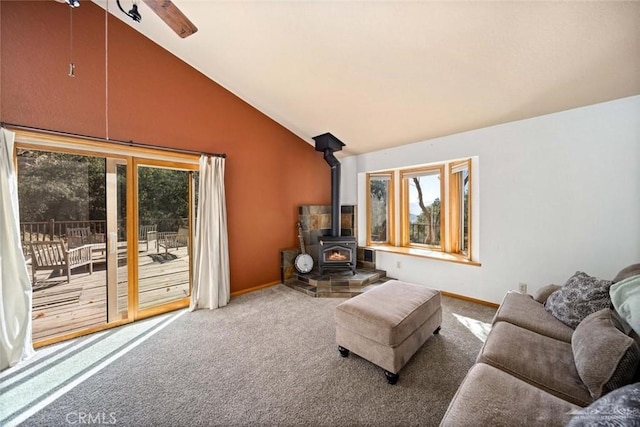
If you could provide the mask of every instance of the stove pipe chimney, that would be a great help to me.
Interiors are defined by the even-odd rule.
[[[340,151],[345,144],[330,133],[326,133],[312,138],[316,143],[315,147],[316,151],[320,151],[324,153],[324,158],[331,168],[331,236],[336,237],[341,235],[340,218],[341,214],[340,207],[340,163],[337,158],[332,154],[336,151]]]

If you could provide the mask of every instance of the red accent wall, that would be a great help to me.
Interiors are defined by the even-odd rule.
[[[73,61],[76,65],[74,79],[67,76],[70,59],[70,7],[53,1],[1,1],[0,8],[0,121],[72,133],[134,141],[153,145],[227,154],[226,187],[232,293],[279,280],[280,250],[297,245],[297,206],[305,204],[330,204],[330,170],[320,153],[292,133],[136,31],[112,16],[108,15],[108,93],[105,88],[105,11],[89,1],[83,1],[81,7],[73,10]],[[108,107],[108,136],[106,113]]]

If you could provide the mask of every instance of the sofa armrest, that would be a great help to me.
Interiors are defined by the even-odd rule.
[[[544,286],[536,291],[533,297],[536,301],[542,304],[544,304],[551,293],[552,293],[561,288],[561,285],[550,284],[545,286]]]

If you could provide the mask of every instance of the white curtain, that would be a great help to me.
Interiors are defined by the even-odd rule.
[[[197,208],[196,231],[194,246],[193,291],[191,296],[190,311],[199,308],[206,308],[213,309],[224,306],[230,301],[230,284],[226,209],[224,181],[225,158],[221,157],[204,155],[200,157],[199,168],[199,198]]]
[[[0,306],[0,370],[5,369],[33,355],[31,313],[32,289],[30,279],[21,245],[19,233],[19,216],[17,182],[17,178],[14,167],[13,156],[15,134],[0,127],[0,198],[2,214],[0,218],[0,293],[1,297]]]

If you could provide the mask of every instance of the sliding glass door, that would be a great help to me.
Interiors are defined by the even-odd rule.
[[[188,302],[191,291],[191,274],[190,249],[192,241],[192,205],[191,201],[192,187],[192,172],[177,165],[156,162],[148,163],[136,162],[137,180],[137,210],[136,215],[137,235],[137,263],[138,269],[137,306],[140,313],[167,305]]]
[[[32,282],[33,294],[33,336],[36,341],[100,326],[125,317],[127,312],[109,311],[109,300],[115,300],[119,279],[123,282],[124,293],[128,292],[126,275],[118,274],[117,252],[112,250],[112,236],[116,236],[118,219],[110,208],[114,201],[126,197],[126,187],[115,186],[117,159],[45,150],[17,149],[20,216],[20,236]],[[126,246],[120,254],[126,258]]]
[[[20,229],[21,241],[33,287],[33,338],[36,345],[47,344],[182,307],[188,306],[191,292],[191,251],[194,221],[196,158],[183,156],[181,161],[159,160],[169,155],[149,150],[142,152],[155,160],[116,149],[107,145],[73,141],[39,144],[18,140],[16,155],[20,212]]]

